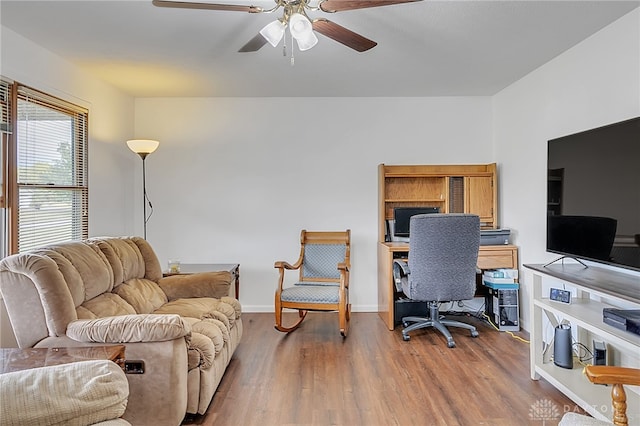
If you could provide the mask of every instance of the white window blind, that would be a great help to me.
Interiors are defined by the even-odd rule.
[[[15,134],[17,142],[18,238],[18,251],[23,252],[46,244],[88,238],[87,127],[88,114],[85,109],[26,87],[18,86],[17,115]]]
[[[11,83],[4,80],[0,80],[0,208],[6,207],[6,185],[5,181],[6,177],[6,153],[8,137],[7,135],[11,132],[11,124],[10,120],[11,108]]]
[[[6,257],[8,250],[8,231],[7,212],[6,208],[7,204],[7,151],[9,139],[9,135],[11,132],[11,90],[12,86],[11,82],[0,79],[0,258]]]

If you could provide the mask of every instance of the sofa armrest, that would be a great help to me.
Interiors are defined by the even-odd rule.
[[[89,320],[78,320],[70,322],[67,328],[66,335],[73,340],[81,342],[108,343],[126,343],[166,341],[184,337],[188,340],[191,334],[191,326],[178,315],[137,314],[139,315],[122,315]]]
[[[200,297],[221,298],[224,296],[229,296],[232,281],[234,280],[234,276],[228,271],[217,271],[215,272],[205,272],[181,275],[172,275],[159,279],[158,284],[170,301],[182,298],[195,298]]]

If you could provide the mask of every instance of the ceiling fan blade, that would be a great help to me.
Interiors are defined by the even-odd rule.
[[[314,30],[338,42],[359,52],[363,52],[375,47],[377,43],[339,25],[323,18],[313,20],[312,24]]]
[[[259,33],[255,36],[241,48],[237,52],[253,52],[257,51],[265,45],[268,41]]]
[[[188,2],[165,0],[152,0],[153,5],[160,7],[176,8],[195,9],[215,10],[234,11],[253,13],[260,13],[264,11],[261,7],[226,4],[207,3],[195,2]]]
[[[342,11],[358,9],[375,7],[420,1],[423,0],[325,0],[320,2],[319,6],[322,11],[332,13]]]

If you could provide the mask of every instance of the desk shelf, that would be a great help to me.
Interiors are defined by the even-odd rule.
[[[487,164],[452,165],[391,165],[379,164],[378,169],[379,210],[378,219],[379,230],[378,241],[384,243],[387,232],[387,220],[394,220],[394,207],[437,207],[441,213],[471,213],[480,215],[481,226],[488,229],[497,228],[498,221],[497,212],[497,168],[495,163]]]

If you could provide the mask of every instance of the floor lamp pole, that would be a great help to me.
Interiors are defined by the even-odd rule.
[[[146,171],[145,164],[146,154],[140,154],[142,161],[142,171],[143,177],[142,175],[143,191],[143,236],[146,241],[147,235],[147,216],[146,209],[147,205],[146,184]]]

